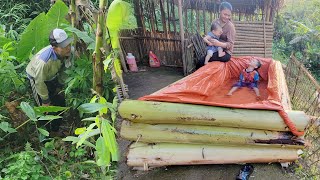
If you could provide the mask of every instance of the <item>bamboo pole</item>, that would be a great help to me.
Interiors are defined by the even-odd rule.
[[[170,25],[171,27],[170,22],[171,22],[170,19],[170,11],[169,0],[166,0],[167,4],[167,13],[168,27],[168,31],[170,34],[171,30]]]
[[[303,142],[296,141],[292,140],[293,136],[292,134],[285,132],[265,131],[261,130],[245,129],[225,127],[206,126],[190,125],[164,124],[152,125],[139,123],[135,123],[127,121],[123,121],[121,128],[120,134],[122,138],[129,140],[135,141],[139,138],[139,142],[156,143],[164,142],[169,143],[201,144],[225,144],[242,145],[249,144],[256,145],[263,144],[272,147],[303,148]]]
[[[168,31],[167,33],[167,29],[165,17],[165,12],[164,8],[163,4],[164,6],[163,0],[160,0],[159,4],[160,2],[160,5],[161,19],[163,27],[163,30],[167,38]]]
[[[204,145],[182,144],[159,143],[159,144],[134,143],[130,146],[127,158],[127,162],[128,166],[141,167],[158,167],[170,165],[183,165],[206,164],[220,164],[243,163],[259,163],[282,162],[291,162],[298,159],[298,149],[272,148],[266,148],[262,146],[245,146],[215,145]]]
[[[105,19],[105,11],[107,3],[108,2],[104,0],[100,0],[99,5],[99,11],[97,28],[96,35],[96,40],[95,53],[93,59],[93,66],[94,70],[93,81],[93,89],[100,94],[103,94],[103,72],[104,74],[103,67],[103,61],[102,56],[103,56],[100,49],[103,45],[103,30]]]
[[[174,29],[174,35],[176,35],[177,30],[176,25],[176,21],[175,10],[175,6],[174,1],[171,1],[171,5],[170,3],[171,7],[171,11],[172,15],[171,20],[173,23],[173,29],[174,27],[173,31]]]
[[[182,0],[178,0],[178,8],[180,29],[181,46],[181,55],[183,66],[184,77],[185,76],[187,75],[186,63],[185,58],[185,54],[184,49],[185,51],[184,44],[185,39],[184,34],[184,29],[182,13]]]
[[[254,110],[231,108],[186,104],[177,103],[157,102],[148,101],[126,100],[121,103],[118,110],[121,117],[127,120],[134,122],[153,124],[184,124],[205,125],[212,126],[235,127],[280,131],[288,131],[287,127],[280,116],[277,111],[259,110]],[[296,126],[299,131],[304,130],[309,121],[308,117],[301,111],[287,111],[289,117]]]

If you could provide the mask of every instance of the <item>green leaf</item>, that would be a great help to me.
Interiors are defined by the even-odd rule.
[[[11,128],[11,125],[7,122],[1,122],[0,125],[0,129],[4,131],[5,132],[11,133],[16,132],[18,132],[13,128]]]
[[[77,29],[73,27],[69,27],[71,26],[67,27],[66,26],[65,30],[68,31],[75,33],[79,39],[83,40],[86,44],[89,44],[95,41],[95,40],[90,37],[87,33],[88,32],[84,32]]]
[[[5,119],[11,119],[7,117],[0,114],[0,120]]]
[[[104,66],[104,70],[107,71],[109,67],[109,64],[112,62],[113,58],[112,59],[110,54],[103,62]]]
[[[118,157],[117,144],[115,137],[115,134],[113,130],[112,132],[112,128],[108,121],[104,120],[102,123],[101,129],[104,141],[106,145],[106,146],[109,150],[111,153],[113,162],[114,161],[118,161]]]
[[[40,113],[38,114],[43,114],[45,112],[58,112],[62,111],[66,109],[68,109],[68,107],[52,106],[40,106],[38,107],[34,107],[35,112]]]
[[[80,121],[95,121],[96,117],[90,117],[88,118],[83,119]]]
[[[4,45],[11,41],[11,40],[5,37],[1,37],[0,35],[0,47],[4,47],[2,46]]]
[[[34,52],[37,52],[42,48],[49,44],[48,43],[49,32],[47,22],[47,18],[45,14],[46,13],[40,13],[36,18],[32,20],[23,33],[22,32],[21,39],[17,46],[18,51],[17,52],[17,59],[21,62],[27,59],[33,48],[34,48]]]
[[[94,95],[90,101],[90,103],[95,103],[97,99],[97,95],[95,95],[95,97]]]
[[[131,28],[136,27],[136,22],[131,4],[121,0],[114,0],[110,5],[108,11],[107,17],[107,21],[106,23],[110,33],[112,46],[114,48],[119,48],[119,42],[118,31],[122,28],[126,27],[127,28]]]
[[[93,42],[89,44],[87,48],[89,50],[94,50],[95,48],[95,42]]]
[[[67,20],[65,19],[68,13],[68,8],[63,1],[59,0],[57,1],[56,1],[52,7],[51,7],[46,16],[47,16],[48,22],[47,22],[49,29],[50,32],[52,29],[62,27],[62,24],[69,24]]]
[[[114,60],[114,65],[113,63],[114,67],[114,68],[116,72],[117,76],[122,77],[122,73],[120,59],[119,60],[118,58]]]
[[[83,135],[83,137],[82,135],[79,141],[78,141],[76,146],[77,148],[82,145],[84,141],[88,138],[88,135],[95,125],[95,123],[91,123],[93,124],[90,124],[86,131]]]
[[[48,135],[49,137],[49,132],[46,130],[41,128],[37,128],[39,132],[43,135],[47,137]]]
[[[75,134],[78,135],[79,135],[85,132],[86,131],[86,127],[81,127],[83,128],[78,128],[75,130]]]
[[[62,118],[62,116],[61,116],[47,115],[46,116],[42,116],[37,120],[52,120]]]
[[[68,137],[61,139],[64,141],[69,141],[73,143],[71,144],[74,144],[78,142],[79,142],[80,138],[78,137],[70,136],[66,136]],[[95,145],[94,145],[91,143],[87,141],[84,141],[83,144],[90,147],[95,148],[96,148]]]
[[[107,113],[108,111],[108,107],[106,107],[102,108],[100,111],[99,109],[99,114],[102,115]],[[102,104],[107,104],[107,102],[105,98],[101,97],[99,97],[99,103]]]
[[[74,79],[71,79],[73,80],[69,81],[67,88],[65,90],[65,94],[69,94],[71,90],[72,89],[74,84],[77,80],[75,77]]]
[[[35,18],[33,19],[22,34],[21,39],[17,47],[18,51],[17,52],[17,59],[21,62],[28,59],[31,53],[34,48],[34,52],[37,52],[49,44],[48,39],[51,31],[55,28],[60,27],[64,24],[69,24],[65,18],[68,13],[68,7],[60,0],[59,0],[51,7],[46,16],[44,12],[40,14]]]
[[[111,160],[110,154],[111,156],[110,152],[106,146],[105,142],[104,141],[103,137],[99,137],[96,142],[97,158],[98,156],[97,161],[97,165],[100,166],[108,166],[110,163],[110,158]]]
[[[98,111],[106,107],[106,105],[97,103],[86,103],[84,104],[83,104],[80,106],[78,108],[79,111],[85,113],[93,113]]]
[[[25,102],[21,102],[20,105],[21,108],[24,113],[33,121],[37,121],[35,112],[33,108],[28,104],[30,103]]]

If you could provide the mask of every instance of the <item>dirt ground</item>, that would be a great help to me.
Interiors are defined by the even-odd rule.
[[[121,156],[121,159],[118,165],[118,179],[125,180],[190,180],[231,180],[235,178],[242,166],[243,165],[206,165],[184,166],[171,166],[159,168],[148,171],[136,171],[127,166],[125,157],[128,147],[131,142],[120,138],[118,139]],[[167,68],[163,67],[154,69],[146,67],[145,71],[141,71],[136,73],[128,73],[124,75],[124,81],[128,86],[130,99],[137,99],[142,96],[150,94],[182,78],[183,78],[182,69],[172,68]],[[255,169],[250,179],[263,180],[271,180],[269,179],[280,180],[295,179],[291,173],[285,173],[277,162],[272,164],[253,164]],[[121,119],[118,125],[118,130],[121,123]]]

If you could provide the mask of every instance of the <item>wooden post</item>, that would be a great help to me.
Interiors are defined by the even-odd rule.
[[[184,74],[186,77],[187,73],[185,58],[185,54],[184,50],[185,52],[184,43],[184,28],[183,24],[182,9],[182,0],[178,0],[178,8],[180,29],[181,45],[181,52],[182,56],[183,68]]]

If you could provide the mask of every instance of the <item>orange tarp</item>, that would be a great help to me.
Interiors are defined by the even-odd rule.
[[[268,58],[264,58],[247,56],[245,57],[232,57],[229,62],[211,62],[190,75],[154,93],[140,98],[139,100],[146,100],[170,102],[183,103],[197,104],[215,106],[231,107],[236,108],[256,109],[277,110],[293,134],[299,136],[303,135],[303,132],[298,132],[293,124],[288,117],[284,110],[289,108],[287,101],[283,99],[283,94],[287,93],[286,86],[283,86],[284,76],[281,63]],[[226,95],[234,83],[238,82],[240,72],[249,65],[247,64],[254,58],[260,60],[262,64],[258,71],[260,75],[260,81],[258,86],[261,96],[261,100],[257,100],[254,91],[246,87],[243,87],[239,89],[230,97]]]

